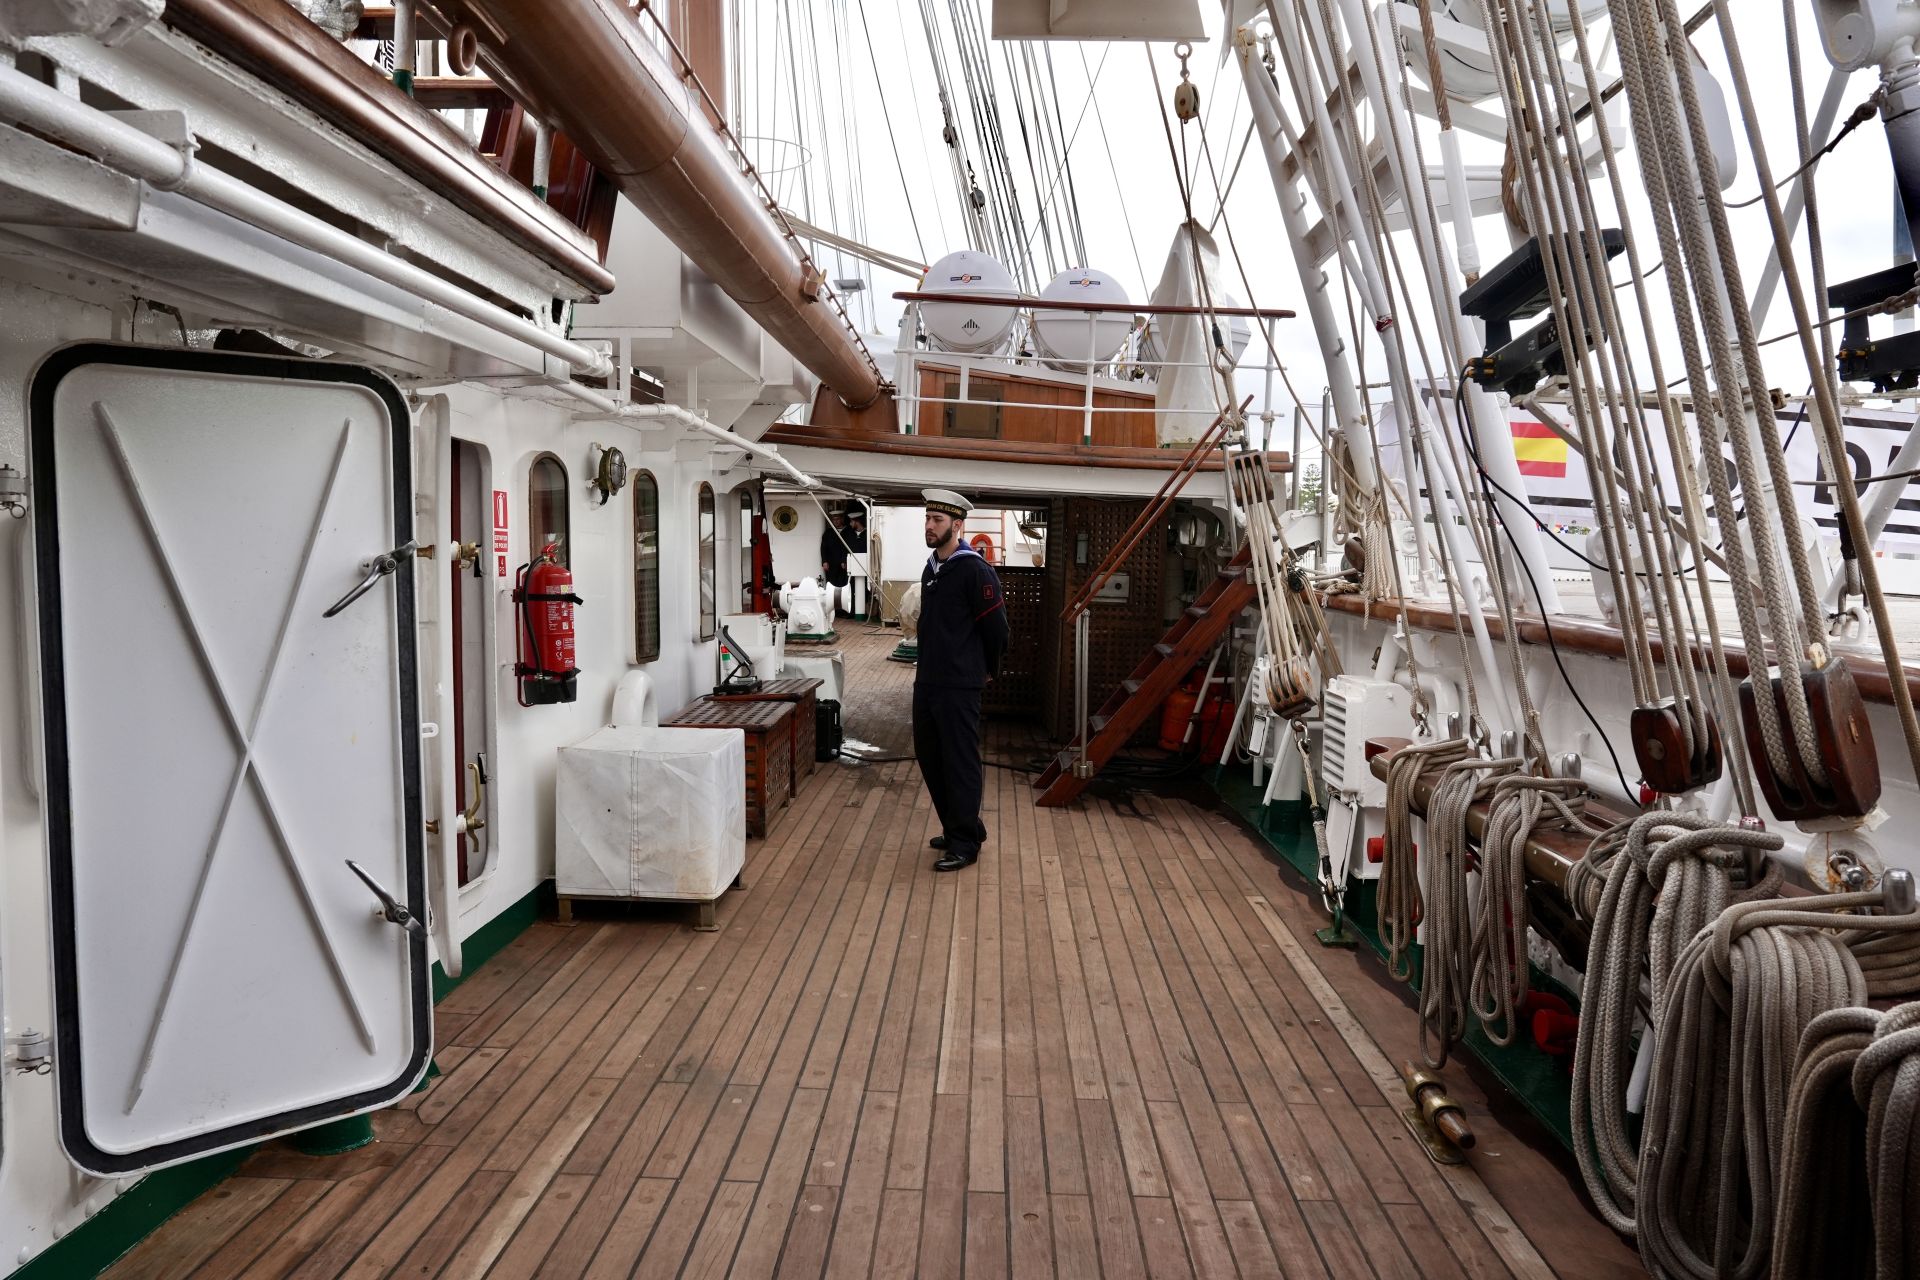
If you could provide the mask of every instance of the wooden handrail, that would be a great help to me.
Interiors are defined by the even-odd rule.
[[[1205,307],[1188,304],[1149,304],[1073,302],[1014,295],[964,294],[909,290],[896,292],[891,296],[902,301],[1002,306],[1039,310],[1140,315],[1160,315],[1213,316],[1239,318],[1282,319],[1295,318],[1296,312],[1285,309],[1238,307]]]
[[[1101,563],[1062,615],[1063,621],[1072,622],[1089,607],[1093,598],[1137,546],[1147,530],[1162,516],[1185,485],[1200,470],[1199,463],[1218,441],[1228,420],[1228,412],[1222,410],[1199,439],[1193,443],[1179,465],[1162,484],[1148,504],[1130,525],[1116,546]],[[1243,415],[1253,398],[1250,394],[1240,403],[1239,410]]]

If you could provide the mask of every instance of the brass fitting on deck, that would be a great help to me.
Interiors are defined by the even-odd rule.
[[[1427,1149],[1429,1156],[1439,1163],[1465,1163],[1463,1151],[1474,1146],[1475,1136],[1466,1121],[1463,1108],[1445,1092],[1444,1082],[1439,1076],[1408,1061],[1403,1064],[1401,1071],[1407,1093],[1414,1106],[1402,1112],[1403,1119]]]

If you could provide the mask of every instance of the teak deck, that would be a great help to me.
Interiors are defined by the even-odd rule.
[[[1401,1125],[1394,1062],[1413,1053],[1414,1015],[1374,962],[1314,946],[1317,918],[1296,881],[1283,883],[1260,844],[1224,818],[1186,802],[1139,795],[1135,811],[1090,797],[1071,810],[1035,809],[1025,773],[988,769],[989,843],[977,868],[949,876],[930,871],[930,806],[905,752],[908,667],[882,661],[896,636],[847,627],[849,738],[878,744],[888,759],[823,767],[771,840],[750,844],[744,890],[721,901],[721,933],[693,933],[676,910],[535,925],[437,1008],[438,1080],[375,1120],[379,1142],[344,1156],[314,1159],[273,1143],[114,1266],[112,1277],[931,1276],[1589,1276],[1639,1274],[1633,1253],[1592,1218],[1566,1165],[1509,1105],[1493,1107],[1463,1066],[1446,1071],[1480,1138],[1470,1167],[1444,1171],[1426,1161]],[[1021,761],[1042,749],[1023,728],[994,728],[989,758]]]

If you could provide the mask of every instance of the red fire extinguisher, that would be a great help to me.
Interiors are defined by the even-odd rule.
[[[518,569],[513,597],[520,623],[516,671],[519,703],[524,706],[574,702],[577,696],[574,607],[585,602],[571,590],[574,581],[568,568],[558,561],[558,543],[549,543],[534,560]]]

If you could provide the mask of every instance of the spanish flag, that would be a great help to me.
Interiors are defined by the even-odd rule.
[[[1519,471],[1523,475],[1565,478],[1567,471],[1568,444],[1542,423],[1529,420],[1516,420],[1511,422],[1511,431]]]

